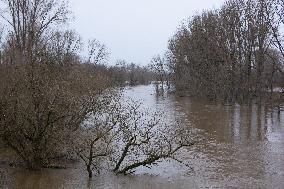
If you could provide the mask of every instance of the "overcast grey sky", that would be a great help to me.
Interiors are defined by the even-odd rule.
[[[70,0],[70,5],[75,17],[75,20],[72,24],[72,28],[75,28],[86,42],[90,38],[95,38],[107,45],[107,46],[111,51],[111,61],[113,62],[117,59],[122,59],[144,65],[148,64],[152,56],[156,54],[163,53],[167,47],[167,41],[174,33],[183,20],[191,16],[196,12],[200,12],[205,9],[218,8],[224,0]]]

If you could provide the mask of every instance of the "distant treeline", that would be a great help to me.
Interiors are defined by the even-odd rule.
[[[109,77],[112,79],[112,83],[117,84],[127,84],[132,86],[139,85],[144,85],[148,84],[152,81],[155,80],[155,72],[149,67],[151,66],[140,66],[133,63],[130,64],[125,61],[121,60],[119,60],[115,66],[112,66],[108,68]]]
[[[166,56],[167,63],[173,73],[173,81],[178,91],[185,91],[191,95],[203,97],[213,100],[220,100],[245,102],[254,99],[260,101],[269,97],[273,97],[273,90],[277,87],[284,87],[284,1],[278,0],[231,0],[224,3],[220,9],[204,11],[203,13],[195,15],[180,27],[174,36],[170,39]]]

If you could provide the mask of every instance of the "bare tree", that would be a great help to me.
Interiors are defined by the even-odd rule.
[[[44,56],[48,56],[51,64],[55,64],[64,65],[75,63],[80,61],[78,55],[83,47],[82,40],[81,42],[81,37],[73,30],[68,30],[66,31],[60,31],[50,32],[50,34],[49,41],[44,44],[42,44],[44,51],[41,52],[44,53],[48,53]]]
[[[89,40],[88,45],[88,54],[89,52],[88,63],[91,64],[103,64],[107,61],[109,53],[108,50],[105,45],[100,43],[98,40],[94,39],[93,40]]]
[[[164,159],[173,159],[178,160],[175,156],[180,149],[194,145],[187,131],[171,127],[168,125],[164,125],[158,113],[151,114],[149,111],[143,111],[143,107],[140,103],[129,100],[123,108],[122,115],[124,116],[120,124],[121,130],[116,140],[116,152],[112,155],[111,159],[115,164],[113,171],[122,174],[127,174],[133,172],[137,167],[144,166],[148,167],[157,163],[157,161]],[[172,130],[166,130],[170,128]]]
[[[67,21],[69,12],[64,1],[58,1],[50,0],[46,1],[40,0],[6,0],[2,2],[6,5],[6,12],[2,12],[1,17],[5,20],[8,25],[8,35],[4,47],[1,68],[1,73],[0,98],[0,135],[4,142],[18,154],[29,168],[39,168],[49,166],[55,157],[67,153],[69,147],[66,141],[71,133],[77,130],[87,117],[94,107],[93,103],[99,94],[109,85],[106,77],[99,74],[95,74],[87,65],[82,65],[78,53],[81,46],[80,37],[71,31],[60,31],[61,27],[55,27]]]
[[[73,149],[78,156],[83,160],[90,179],[95,171],[100,172],[101,169],[108,169],[109,166],[115,173],[124,174],[130,173],[137,168],[141,166],[148,166],[155,165],[159,160],[166,159],[173,159],[182,162],[176,155],[183,148],[193,145],[191,137],[187,130],[183,129],[177,125],[170,127],[170,125],[163,123],[161,115],[157,113],[152,113],[145,111],[141,104],[130,99],[126,100],[118,96],[114,97],[110,92],[105,96],[100,96],[96,102],[96,109],[90,114],[90,118],[86,120],[82,126],[74,134],[74,138],[71,138]]]
[[[282,32],[280,24],[282,16],[280,7],[283,6],[283,2],[267,0],[229,0],[224,3],[221,9],[206,11],[201,14],[193,16],[189,21],[187,25],[182,26],[169,42],[169,61],[174,71],[174,83],[179,91],[184,90],[192,95],[205,97],[211,100],[218,100],[248,102],[255,98],[260,102],[268,97],[268,88],[267,83],[273,79],[266,77],[269,71],[275,81],[281,71],[281,58],[272,53],[276,46],[281,55]],[[269,65],[273,63],[273,70]]]
[[[108,158],[112,152],[112,144],[116,135],[118,134],[119,130],[118,125],[121,121],[120,108],[120,91],[115,91],[109,90],[103,94],[99,95],[95,102],[93,112],[90,113],[89,118],[85,120],[81,127],[74,133],[74,137],[70,138],[71,140],[73,150],[76,154],[84,163],[90,179],[93,177],[93,171],[100,172],[101,168],[100,165],[105,162],[104,160]]]
[[[47,39],[43,36],[45,36],[51,28],[53,28],[58,25],[64,23],[68,20],[69,12],[67,8],[67,2],[63,1],[49,0],[2,0],[2,2],[5,6],[1,11],[0,16],[5,22],[7,26],[9,37],[8,45],[12,48],[14,48],[14,56],[18,56],[17,58],[19,62],[26,62],[27,61],[32,62],[32,58],[35,53],[38,49],[40,44]]]
[[[165,61],[166,60],[159,55],[156,56],[154,56],[151,61],[150,68],[155,74],[156,76],[156,87],[158,91],[158,87],[160,83],[161,84],[161,88],[163,91],[164,87],[164,83],[166,80],[168,85],[168,80],[166,76]]]

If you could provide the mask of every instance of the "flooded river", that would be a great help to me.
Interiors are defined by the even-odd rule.
[[[171,120],[179,120],[194,133],[196,139],[200,141],[194,146],[188,149],[183,153],[183,157],[191,168],[172,161],[164,161],[159,163],[157,167],[153,167],[152,169],[144,168],[139,169],[134,175],[128,176],[118,176],[108,173],[104,173],[96,177],[89,181],[86,173],[80,165],[62,170],[45,170],[32,172],[24,169],[14,168],[0,167],[0,184],[1,188],[21,188],[34,189],[41,188],[45,189],[54,188],[83,188],[106,189],[176,189],[199,188],[269,188],[284,189],[284,112],[278,113],[277,111],[255,105],[241,106],[237,104],[231,105],[226,105],[211,103],[207,103],[185,97],[179,97],[171,95],[156,96],[154,86],[137,86],[139,87],[129,88],[125,91],[125,98],[130,97],[143,102],[144,106],[157,111],[164,112],[166,119]],[[2,152],[2,158],[6,153]]]

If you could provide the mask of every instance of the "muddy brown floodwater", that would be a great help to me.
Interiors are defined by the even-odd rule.
[[[134,98],[137,100],[142,100],[144,105],[152,110],[163,111],[169,121],[177,119],[195,133],[195,137],[201,140],[199,143],[183,152],[182,156],[192,169],[175,162],[169,161],[160,162],[157,167],[153,167],[152,169],[144,168],[139,169],[134,175],[128,176],[117,176],[110,173],[104,173],[96,177],[91,181],[88,180],[87,175],[80,165],[62,170],[45,169],[45,170],[32,172],[24,169],[14,168],[0,167],[0,184],[1,188],[45,189],[54,188],[69,188],[120,189],[176,189],[199,188],[265,188],[284,189],[284,112],[278,113],[277,111],[255,105],[246,106],[213,104],[202,102],[185,97],[177,97],[173,95],[156,96],[154,86],[138,86],[140,87],[128,88],[125,92],[125,96]],[[0,158],[5,156],[5,152],[2,152]]]

